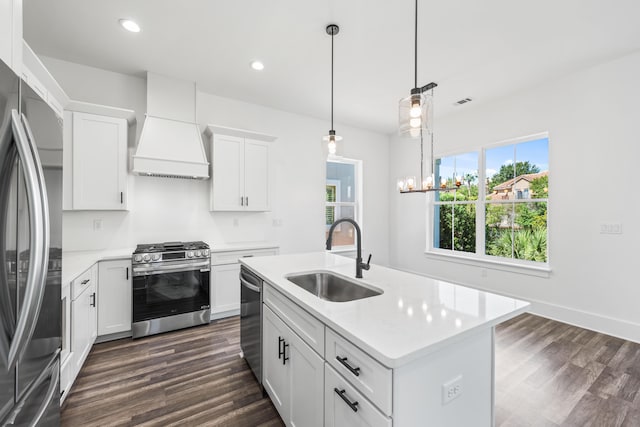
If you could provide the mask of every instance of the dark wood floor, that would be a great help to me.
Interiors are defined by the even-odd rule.
[[[239,355],[239,317],[215,321],[209,325],[158,335],[137,340],[125,339],[94,345],[71,391],[62,407],[61,422],[62,426],[198,426],[202,425],[221,426],[284,426],[269,398],[263,398],[262,393],[243,359]]]
[[[68,426],[195,425],[238,426],[283,426],[269,399],[263,397],[244,361],[239,356],[239,319],[235,317],[215,322],[208,326],[193,328],[134,341],[128,339],[95,345],[62,409],[62,424]],[[549,426],[640,427],[640,345],[532,315],[525,314],[498,326],[496,333],[496,426]]]
[[[636,427],[640,426],[640,344],[635,343],[528,314],[524,314],[500,325],[496,332],[496,425],[500,427],[507,426],[517,426]]]

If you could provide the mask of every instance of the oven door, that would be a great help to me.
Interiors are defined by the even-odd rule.
[[[207,309],[210,307],[210,268],[207,262],[207,267],[185,266],[179,267],[161,266],[143,271],[134,271],[133,280],[133,322],[137,322]]]

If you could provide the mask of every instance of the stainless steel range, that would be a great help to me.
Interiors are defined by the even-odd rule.
[[[138,245],[132,256],[133,310],[132,336],[136,338],[182,328],[210,323],[210,257],[209,246],[200,240],[193,242],[168,242],[157,244]]]

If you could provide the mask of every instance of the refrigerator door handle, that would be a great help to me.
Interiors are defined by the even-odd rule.
[[[26,282],[24,302],[16,324],[16,329],[9,349],[7,369],[11,369],[24,352],[33,334],[43,298],[47,272],[49,245],[49,224],[48,205],[44,180],[44,176],[33,137],[25,117],[20,117],[16,109],[11,111],[12,119],[12,127],[15,134],[19,156],[22,162],[29,208],[30,235],[29,266]]]
[[[51,366],[50,371],[51,373],[50,378],[50,383],[46,394],[40,407],[36,413],[32,421],[31,425],[35,426],[40,425],[40,421],[45,414],[51,403],[57,395],[58,399],[60,394],[59,389],[60,364],[59,359],[56,359],[55,363]]]
[[[59,398],[59,386],[60,364],[59,358],[60,348],[54,353],[53,357],[45,368],[33,382],[23,397],[15,405],[11,411],[1,422],[2,426],[15,424],[16,419],[21,413],[25,405],[29,400],[36,389],[48,379],[50,379],[49,386],[40,406],[29,424],[30,426],[34,426],[38,425],[50,404],[57,395]]]

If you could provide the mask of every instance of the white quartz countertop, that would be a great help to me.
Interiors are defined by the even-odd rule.
[[[62,281],[63,285],[69,283],[78,276],[97,262],[101,261],[131,258],[134,248],[122,248],[122,249],[90,251],[63,251],[62,256]]]
[[[278,248],[278,245],[276,244],[264,242],[244,242],[242,243],[227,243],[211,245],[210,250],[211,253],[226,252],[239,251],[250,250],[267,249]]]
[[[131,258],[135,248],[131,247],[127,248],[104,250],[80,251],[63,251],[62,256],[62,284],[66,285],[89,268],[98,261],[102,261]],[[238,251],[277,248],[277,244],[266,242],[248,242],[246,243],[223,243],[210,246],[210,252],[214,253]]]
[[[240,262],[250,268],[267,282],[338,333],[361,348],[387,367],[396,368],[433,352],[486,328],[490,328],[527,310],[530,303],[471,288],[372,264],[370,270],[363,272],[364,279],[355,279],[355,260],[325,252],[312,253],[240,259]],[[381,295],[348,302],[333,302],[322,300],[287,280],[286,276],[307,271],[329,271],[383,291]]]

